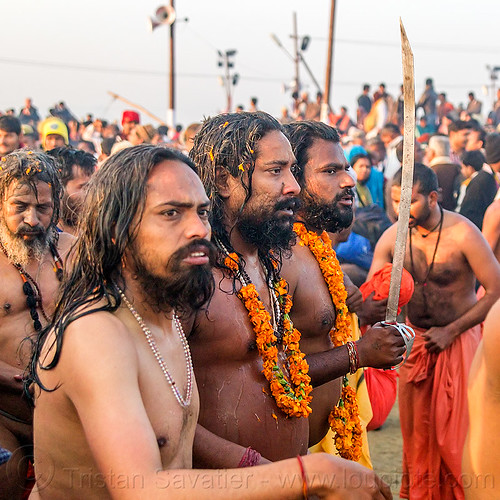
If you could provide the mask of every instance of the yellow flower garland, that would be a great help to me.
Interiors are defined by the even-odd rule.
[[[271,322],[271,316],[260,299],[255,286],[251,283],[243,286],[238,293],[238,297],[241,299],[247,310],[255,333],[258,350],[263,362],[263,373],[270,385],[271,392],[279,408],[289,416],[302,417],[307,417],[312,411],[309,405],[312,398],[311,393],[312,389],[311,380],[308,374],[309,368],[305,356],[299,349],[300,333],[294,328],[289,316],[289,312],[292,306],[292,301],[288,293],[288,284],[284,279],[280,279],[274,286],[274,292],[280,304],[284,306],[284,322],[283,349],[287,356],[288,368],[290,376],[290,383],[286,378],[278,364],[278,349],[276,345],[277,340]],[[237,253],[230,253],[224,260],[224,265],[236,274],[239,270],[239,259]]]
[[[344,284],[342,271],[329,237],[325,231],[319,236],[314,232],[308,231],[303,223],[295,223],[294,230],[300,239],[299,245],[307,245],[317,260],[336,310],[336,316],[335,327],[329,332],[333,345],[337,347],[343,345],[351,339],[351,325],[346,304],[347,293]],[[358,461],[361,456],[362,441],[361,434],[362,433],[359,416],[359,410],[355,390],[348,385],[347,377],[344,377],[342,392],[338,405],[330,412],[329,423],[334,435],[335,445],[341,457],[352,460]]]

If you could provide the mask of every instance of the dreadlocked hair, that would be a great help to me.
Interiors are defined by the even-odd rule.
[[[135,240],[144,209],[147,192],[147,179],[153,167],[165,160],[175,160],[183,162],[195,171],[193,162],[179,151],[150,145],[141,145],[125,149],[110,157],[90,180],[78,232],[79,236],[72,250],[74,256],[71,269],[65,273],[52,321],[38,336],[33,349],[26,388],[34,381],[42,390],[53,391],[43,386],[38,375],[38,370],[49,370],[54,368],[59,362],[65,329],[74,321],[89,314],[100,311],[113,312],[121,305],[121,298],[115,284],[124,287],[121,271],[122,260],[126,249]],[[55,354],[51,361],[44,365],[39,361],[45,340],[53,329],[55,337]]]
[[[239,210],[240,215],[252,194],[252,178],[255,167],[255,162],[259,153],[259,141],[269,132],[274,130],[283,132],[283,127],[275,118],[264,112],[243,112],[239,113],[224,113],[208,118],[204,121],[200,130],[194,137],[193,146],[189,154],[196,166],[197,171],[203,183],[208,196],[212,203],[212,212],[211,216],[212,236],[216,243],[221,242],[229,251],[233,251],[230,241],[230,236],[224,224],[224,203],[217,191],[216,180],[217,169],[224,169],[232,176],[239,179],[245,191],[245,199]],[[268,253],[264,254],[259,250],[260,259],[270,276],[281,265],[281,252]],[[224,265],[224,259],[218,259],[216,265],[226,276],[230,274],[230,269]],[[243,266],[245,262],[240,254],[239,256]]]

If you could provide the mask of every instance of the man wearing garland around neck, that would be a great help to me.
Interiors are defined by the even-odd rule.
[[[216,255],[210,239],[210,202],[190,160],[178,151],[142,145],[124,150],[111,157],[90,181],[71,270],[65,278],[52,325],[39,336],[31,364],[31,376],[35,384],[35,419],[34,436],[37,485],[32,500],[73,499],[186,499],[263,499],[306,498],[308,493],[323,499],[339,498],[341,493],[367,498],[391,498],[387,487],[372,473],[355,464],[323,455],[293,459],[252,469],[220,471],[192,471],[192,449],[199,408],[199,398],[188,346],[181,322],[190,328],[193,313],[203,308],[212,295],[215,285],[211,269]],[[314,472],[323,480],[307,481]],[[291,478],[284,489],[283,476]],[[362,486],[356,491],[349,483]]]
[[[500,296],[500,267],[487,243],[477,228],[463,216],[442,209],[438,203],[438,184],[436,174],[426,166],[415,163],[408,241],[405,268],[412,274],[415,284],[415,291],[407,307],[408,320],[414,328],[416,336],[412,351],[405,365],[400,368],[399,393],[400,418],[403,438],[403,480],[400,497],[413,499],[464,499],[464,494],[461,476],[461,459],[468,426],[467,401],[467,379],[472,360],[481,337],[481,323],[491,307]],[[377,244],[369,277],[392,260],[397,225],[392,225],[382,236]],[[398,214],[401,195],[401,170],[394,177],[391,193],[394,209]],[[477,301],[475,290],[476,279],[483,285],[486,294]]]
[[[42,153],[20,150],[3,157],[0,162],[0,273],[2,277],[2,285],[0,295],[1,318],[0,327],[0,445],[12,453],[11,459],[0,467],[0,498],[16,499],[22,496],[28,463],[25,454],[29,454],[32,441],[32,411],[23,394],[23,375],[29,361],[30,343],[22,340],[38,332],[49,320],[54,308],[55,298],[62,272],[62,260],[66,255],[73,238],[65,233],[56,234],[56,225],[58,220],[61,189],[57,168],[53,159]]]
[[[312,354],[305,360],[300,348],[300,334],[294,327],[289,317],[295,283],[284,281],[280,276],[281,261],[291,255],[291,246],[295,239],[293,228],[300,189],[292,171],[296,164],[294,155],[279,123],[269,115],[257,112],[219,115],[206,121],[195,138],[191,155],[213,203],[213,238],[219,249],[219,259],[215,269],[216,291],[207,313],[199,314],[190,341],[201,398],[200,424],[195,442],[195,461],[204,466],[250,465],[307,453],[308,443],[311,387],[329,382],[349,371],[349,360],[334,350]],[[327,351],[331,344],[326,332],[318,351]],[[339,388],[337,383],[330,391],[330,402],[338,400]],[[386,361],[385,367],[404,352],[397,348],[400,352]],[[313,321],[314,309],[309,302],[309,320]],[[334,363],[347,363],[339,369]]]
[[[353,328],[357,328],[357,318],[348,312],[342,272],[331,243],[330,236],[350,226],[353,220],[353,188],[355,184],[349,172],[350,167],[341,148],[338,132],[334,128],[319,122],[302,121],[286,125],[285,130],[297,161],[296,177],[302,189],[300,194],[302,205],[298,213],[300,222],[295,225],[299,243],[293,249],[293,256],[284,263],[283,274],[292,283],[296,283],[294,294],[294,304],[291,315],[295,325],[302,335],[301,349],[307,354],[324,351],[334,346],[336,376],[341,377],[367,366],[386,368],[396,364],[404,342],[395,329],[385,329],[378,326],[372,328],[359,340],[352,335]],[[310,418],[310,445],[322,444],[317,448],[333,451],[332,435],[327,433],[329,421],[338,452],[346,458],[357,460],[361,458],[363,464],[370,465],[365,431],[360,426],[355,390],[347,386],[343,388],[342,399],[344,403],[329,416],[339,396],[331,390],[332,381],[313,390],[313,412]],[[352,434],[344,429],[340,422],[340,416],[351,420],[355,426]],[[365,422],[370,420],[371,407],[366,408],[368,399],[365,386],[365,403],[362,409]],[[356,363],[351,362],[353,348],[358,356]],[[367,299],[367,304],[374,305],[374,301]]]

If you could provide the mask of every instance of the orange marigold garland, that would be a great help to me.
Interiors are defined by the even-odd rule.
[[[271,316],[260,299],[254,284],[250,283],[246,284],[239,272],[239,258],[235,252],[227,254],[223,264],[234,273],[239,275],[243,285],[238,294],[246,308],[256,336],[256,343],[263,362],[263,373],[270,385],[271,392],[279,408],[289,416],[306,417],[311,413],[310,403],[312,398],[311,393],[312,389],[311,380],[308,374],[309,368],[305,356],[299,349],[300,333],[294,328],[289,316],[292,305],[292,301],[288,293],[288,284],[283,278],[273,284],[275,295],[284,312],[283,321],[283,349],[286,354],[290,381],[288,381],[278,363],[278,350],[276,346],[277,340],[271,321]]]
[[[343,345],[351,339],[351,324],[346,303],[347,294],[343,280],[343,273],[328,235],[324,230],[320,236],[312,231],[308,231],[303,223],[295,223],[294,230],[300,239],[299,245],[307,245],[317,260],[326,283],[336,310],[336,316],[335,327],[329,332],[333,345],[337,347]],[[359,410],[355,390],[348,385],[347,377],[344,377],[342,392],[338,404],[329,415],[329,423],[334,435],[335,445],[341,457],[356,461],[361,457],[362,433],[359,416]]]

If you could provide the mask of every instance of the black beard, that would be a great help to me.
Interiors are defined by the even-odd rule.
[[[340,208],[339,203],[343,197],[348,196],[354,197],[354,191],[350,188],[346,188],[337,194],[330,205],[316,201],[318,200],[310,194],[306,188],[303,192],[303,206],[301,213],[307,226],[317,229],[333,233],[337,233],[347,228],[352,224],[353,218],[353,207]]]
[[[203,239],[198,239],[176,251],[170,258],[166,266],[166,277],[153,274],[134,247],[134,262],[137,278],[151,307],[157,311],[167,312],[174,309],[179,316],[187,316],[197,311],[209,302],[213,294],[215,286],[212,269],[216,259],[216,249],[212,243]],[[190,266],[181,264],[183,259],[201,245],[208,248],[209,264],[201,266],[197,265]]]
[[[300,205],[300,200],[294,197],[282,200],[276,203],[271,214],[265,209],[257,210],[252,213],[248,213],[243,212],[237,222],[236,226],[244,240],[258,248],[262,253],[266,254],[272,250],[277,252],[284,251],[289,251],[296,241],[296,235],[293,230],[293,225],[296,219],[295,214]],[[288,209],[292,209],[295,215],[277,215],[276,211]]]
[[[418,226],[423,227],[423,224],[427,221],[431,214],[431,211],[429,206],[428,205],[423,209],[423,213],[422,213],[419,218],[414,218],[410,213],[410,222],[414,220],[414,224],[411,226],[416,228]]]

